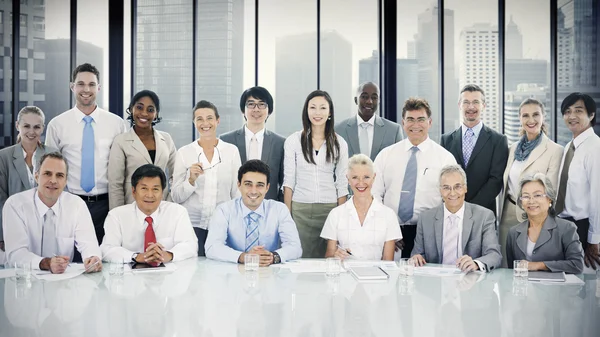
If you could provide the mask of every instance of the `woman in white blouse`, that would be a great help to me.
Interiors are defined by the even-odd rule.
[[[372,260],[394,260],[395,241],[402,238],[397,216],[393,210],[372,197],[371,190],[375,177],[374,169],[372,160],[364,154],[357,154],[349,159],[347,176],[353,195],[347,202],[333,209],[329,214],[320,236],[328,241],[325,257],[338,257],[343,260],[351,254],[353,258]]]
[[[203,100],[196,104],[193,111],[193,120],[200,139],[180,148],[177,152],[174,170],[173,183],[171,194],[173,201],[182,205],[187,209],[198,240],[199,256],[205,256],[204,247],[209,228],[209,221],[217,205],[221,203],[232,199],[240,195],[237,185],[237,173],[241,163],[240,155],[236,146],[219,140],[216,135],[216,129],[219,124],[219,114],[215,105],[207,101]]]
[[[519,116],[521,124],[521,132],[522,138],[510,148],[508,161],[504,174],[504,187],[500,197],[500,208],[498,213],[500,216],[499,237],[503,258],[502,267],[507,267],[506,240],[509,230],[521,222],[526,218],[526,212],[517,204],[519,192],[519,183],[525,175],[539,172],[545,174],[554,186],[558,186],[558,174],[563,152],[563,147],[555,143],[546,136],[547,130],[544,122],[545,112],[544,105],[536,99],[528,98],[521,103],[519,109]]]
[[[284,146],[284,202],[289,209],[297,226],[301,241],[304,258],[322,258],[326,250],[326,243],[320,236],[324,223],[330,211],[337,206],[343,204],[346,200],[348,193],[346,173],[348,158],[348,147],[343,138],[334,132],[334,106],[328,92],[317,90],[309,94],[305,102],[302,114],[303,130],[295,132],[286,139]]]

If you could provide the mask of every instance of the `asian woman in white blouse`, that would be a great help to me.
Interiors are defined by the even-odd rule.
[[[346,173],[348,160],[348,149],[347,144],[343,138],[334,132],[334,108],[332,100],[328,93],[324,91],[316,90],[309,94],[305,102],[302,114],[303,130],[295,132],[286,139],[284,146],[284,202],[289,209],[297,226],[301,241],[304,258],[322,258],[326,250],[326,242],[320,236],[321,230],[330,211],[337,206],[343,204],[346,200],[348,193]]]
[[[209,228],[209,222],[214,210],[218,204],[232,199],[240,195],[237,185],[237,173],[241,163],[240,155],[237,146],[218,140],[216,130],[219,124],[219,114],[215,105],[207,101],[203,100],[196,104],[193,111],[193,120],[200,139],[179,149],[176,156],[172,189],[171,194],[173,201],[182,205],[187,209],[198,240],[199,256],[204,256],[204,246]]]
[[[353,195],[347,202],[333,209],[329,214],[320,236],[328,241],[325,257],[338,257],[343,260],[351,255],[354,258],[369,260],[393,260],[396,241],[402,238],[397,216],[394,210],[384,205],[372,196],[371,189],[375,178],[375,174],[372,160],[364,154],[357,154],[349,159],[347,176]]]

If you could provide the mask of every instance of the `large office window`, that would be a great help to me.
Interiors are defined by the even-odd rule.
[[[12,2],[8,1],[0,2],[0,42],[2,46],[0,50],[0,147],[8,146],[12,144],[12,121],[13,117],[11,112],[12,92],[11,88],[12,70],[11,64],[12,62],[12,42],[11,38],[12,26],[12,21],[9,17],[12,11]]]

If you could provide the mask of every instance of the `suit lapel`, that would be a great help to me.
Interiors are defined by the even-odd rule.
[[[28,170],[23,153],[23,149],[20,145],[14,147],[13,158],[13,164],[15,169],[18,173],[23,185],[28,189],[30,185],[29,178],[28,174],[27,174],[26,170]]]
[[[375,116],[374,127],[373,132],[373,139],[371,151],[370,153],[372,154],[377,153],[379,152],[385,135],[386,129],[385,129],[383,121],[379,116]],[[374,158],[370,158],[373,159],[374,161]]]
[[[463,223],[462,234],[462,243],[461,243],[463,255],[466,254],[465,249],[469,239],[472,229],[473,225],[472,212],[471,204],[465,203],[465,207]]]
[[[348,141],[351,151],[349,152],[354,153],[360,153],[360,148],[358,134],[358,127],[356,118],[354,117],[355,118],[350,118],[347,123],[347,131]]]
[[[460,127],[451,135],[452,139],[451,143],[450,152],[453,153],[456,158],[459,158],[459,165],[464,168],[464,159],[462,151],[462,128]]]
[[[487,129],[488,128],[484,125],[482,128],[474,148],[472,153],[467,164],[467,167],[474,159],[477,155],[484,147],[488,140],[491,136]]]
[[[235,135],[235,142],[238,147],[240,154],[242,164],[243,163],[247,162],[247,157],[245,143],[245,127],[243,127],[237,131]]]
[[[527,230],[529,225],[529,221],[525,221],[522,225],[517,228],[517,231],[518,235],[516,239],[518,248],[522,251],[524,257],[525,255],[526,257],[527,247],[527,243],[528,237]]]
[[[540,157],[541,157],[546,150],[547,146],[547,140],[546,136],[542,135],[542,138],[540,142],[536,148],[534,148],[527,159],[526,163],[523,169],[522,170],[523,172],[531,165]]]
[[[266,163],[268,164],[271,153],[272,146],[271,137],[271,133],[267,130],[265,128],[263,139],[263,144],[261,156],[261,160]]]
[[[162,159],[165,157],[168,157],[169,150],[164,138],[157,130],[154,130],[154,135],[156,146],[156,151],[154,164],[158,165],[158,166],[164,166],[162,165],[157,164],[162,163]],[[168,160],[165,160],[164,163],[168,163]]]
[[[549,216],[548,216],[545,221],[540,232],[540,234],[537,241],[536,242],[534,249],[537,249],[546,243],[551,239],[551,232],[553,229],[557,227],[557,225],[553,217]]]
[[[128,139],[131,143],[133,148],[141,154],[146,161],[147,163],[152,164],[152,162],[149,153],[147,149],[135,132],[133,128],[131,128],[128,134]],[[155,137],[156,146],[158,149],[158,141]]]
[[[436,213],[434,225],[434,229],[435,235],[436,245],[440,263],[442,263],[443,251],[443,228],[444,208],[443,204],[438,207],[438,211]]]

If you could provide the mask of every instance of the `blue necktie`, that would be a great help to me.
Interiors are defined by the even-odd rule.
[[[85,116],[83,119],[86,123],[83,130],[81,162],[81,177],[80,186],[85,192],[89,192],[95,187],[95,176],[94,153],[94,131],[92,125],[93,118],[90,116]]]
[[[258,214],[254,212],[250,212],[246,217],[246,225],[247,223],[246,232],[246,247],[245,252],[247,252],[254,247],[258,245],[259,236],[258,221]]]
[[[404,177],[398,210],[398,216],[403,224],[412,219],[414,211],[414,205],[416,188],[417,172],[418,165],[417,164],[416,154],[420,149],[414,146],[411,149],[412,153],[407,164]]]
[[[463,152],[464,166],[466,167],[469,161],[469,160],[474,148],[474,142],[475,136],[474,132],[472,128],[468,128],[465,133],[462,146]]]

